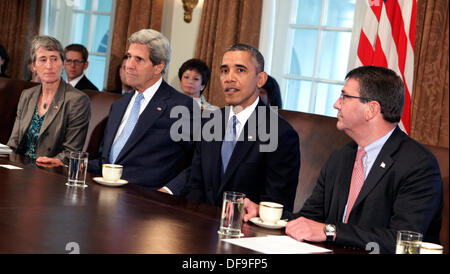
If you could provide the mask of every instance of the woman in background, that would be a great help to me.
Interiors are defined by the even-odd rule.
[[[279,86],[277,82],[274,78],[269,75],[268,74],[268,78],[265,84],[261,87],[260,92],[260,97],[263,102],[267,105],[274,106],[278,107],[278,109],[282,109],[282,102],[280,90]]]
[[[198,59],[190,59],[182,64],[179,70],[178,74],[180,81],[181,88],[182,92],[192,97],[199,105],[202,110],[207,110],[212,111],[218,108],[208,103],[205,98],[202,94],[209,80],[210,76],[210,71],[206,64],[202,61]]]
[[[90,101],[87,95],[67,84],[61,77],[65,55],[63,48],[59,41],[49,36],[36,36],[31,43],[31,54],[32,66],[41,80],[41,84],[23,91],[18,104],[17,113],[13,129],[7,145],[11,147],[15,152],[36,160],[36,163],[49,166],[61,166],[65,157],[64,150],[73,151],[81,151],[85,142],[90,116]]]

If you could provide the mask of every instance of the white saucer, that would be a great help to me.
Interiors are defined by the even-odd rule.
[[[112,181],[104,180],[103,177],[94,177],[93,180],[98,183],[106,186],[110,186],[115,187],[124,185],[128,183],[128,181],[126,180],[121,179],[116,181]]]
[[[262,227],[272,229],[278,229],[282,228],[286,226],[287,222],[286,220],[280,220],[276,223],[265,223],[259,218],[261,217],[253,217],[255,218],[251,218],[250,221],[255,224]]]

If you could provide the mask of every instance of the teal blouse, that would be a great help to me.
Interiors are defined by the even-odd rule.
[[[26,145],[26,149],[25,156],[34,159],[36,158],[35,151],[35,149],[40,130],[41,127],[44,119],[45,118],[45,114],[41,117],[38,112],[38,107],[36,106],[34,114],[32,118],[30,126],[25,136]]]

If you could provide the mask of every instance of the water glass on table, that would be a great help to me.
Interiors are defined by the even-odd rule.
[[[420,254],[420,250],[422,242],[422,237],[424,236],[420,233],[411,231],[401,230],[397,232],[396,253],[397,254]]]
[[[88,152],[70,152],[69,155],[68,176],[68,180],[66,185],[70,186],[83,187],[87,187],[86,182],[86,174],[88,162]]]
[[[223,203],[220,222],[220,227],[218,233],[222,235],[234,237],[239,237],[243,235],[241,232],[242,223],[244,212],[244,204],[245,194],[237,192],[230,192],[226,191],[223,195]]]

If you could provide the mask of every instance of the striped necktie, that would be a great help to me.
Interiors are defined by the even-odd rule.
[[[365,176],[364,175],[364,171],[363,158],[366,154],[366,152],[362,146],[358,151],[356,157],[352,174],[350,189],[347,204],[347,210],[345,219],[343,223],[347,223],[350,213],[355,202],[357,198],[364,183]]]

